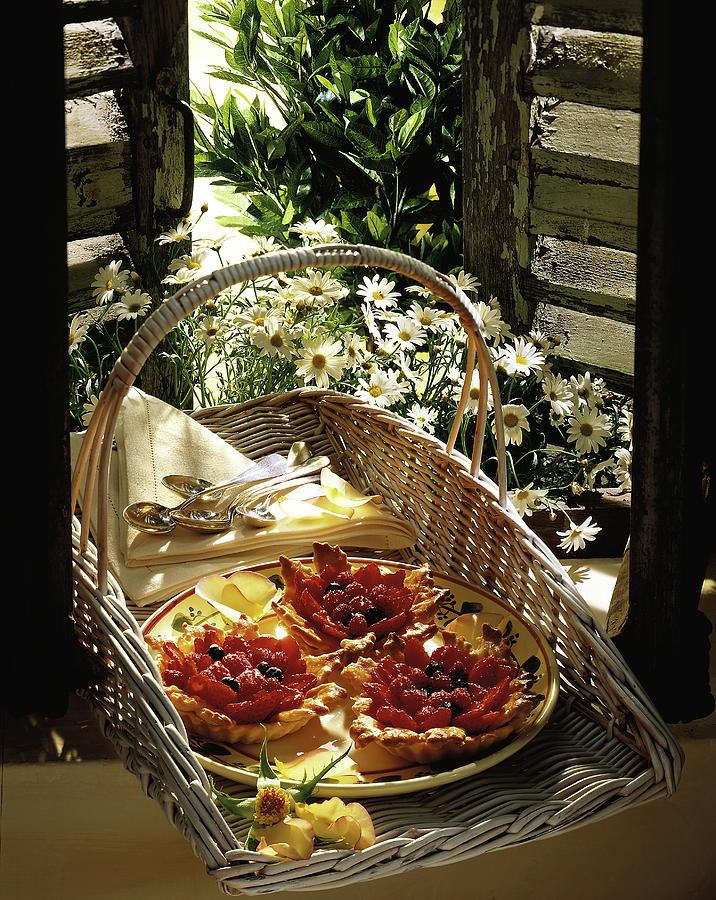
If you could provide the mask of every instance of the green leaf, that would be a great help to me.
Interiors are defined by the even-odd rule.
[[[335,148],[344,146],[345,140],[342,129],[331,122],[304,121],[302,124],[303,131],[313,140],[326,146]]]
[[[298,788],[288,790],[295,802],[302,803],[306,802],[313,792],[313,791],[322,778],[349,753],[353,746],[350,743],[346,750],[341,754],[330,761],[320,772],[313,776],[309,781],[305,781],[305,773],[304,780]]]
[[[412,141],[420,127],[423,124],[427,110],[423,109],[412,114],[402,126],[398,132],[397,143],[400,148],[406,148]]]
[[[255,798],[249,798],[238,800],[225,793],[216,787],[212,779],[210,779],[212,790],[221,806],[229,813],[236,816],[253,820],[256,804]]]
[[[267,732],[264,727],[265,734],[260,753],[259,767],[259,775],[257,781],[257,789],[260,790],[265,787],[280,786],[280,779],[269,763],[267,753]]]

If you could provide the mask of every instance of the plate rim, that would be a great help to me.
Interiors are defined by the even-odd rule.
[[[469,778],[497,765],[512,756],[533,740],[546,725],[555,708],[560,688],[560,672],[555,655],[544,634],[505,602],[480,586],[455,576],[434,572],[432,565],[428,564],[434,579],[451,582],[483,596],[503,609],[529,630],[544,656],[548,680],[542,709],[528,727],[492,753],[442,772],[437,772],[399,781],[356,783],[319,782],[312,797],[339,797],[349,799],[390,796],[403,793],[414,793],[436,788]],[[191,749],[195,757],[206,770],[248,787],[255,786],[259,776],[235,766],[225,766]],[[143,638],[176,606],[195,593],[195,586],[179,593],[162,604],[141,626]],[[416,570],[422,565],[369,557],[347,556],[348,562],[361,564],[376,563],[382,566]],[[224,577],[240,571],[257,571],[267,568],[278,568],[281,564],[276,560],[246,566],[230,567],[220,573]],[[296,563],[314,565],[316,560],[311,556],[291,558]],[[290,787],[299,784],[298,780],[281,778],[281,785]]]

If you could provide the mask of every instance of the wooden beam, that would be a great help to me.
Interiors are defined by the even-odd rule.
[[[693,208],[687,203],[697,174],[691,144],[684,140],[681,100],[692,92],[695,77],[693,62],[694,47],[674,25],[682,9],[675,2],[644,4],[644,61],[641,136],[639,219],[645,226],[639,230],[636,306],[633,481],[629,570],[629,606],[624,626],[615,639],[633,671],[668,722],[686,721],[708,715],[715,707],[709,684],[709,634],[712,628],[698,607],[709,552],[714,550],[714,504],[711,483],[714,472],[714,443],[704,426],[704,411],[714,406],[705,396],[713,379],[713,361],[704,347],[712,335],[711,296],[701,283],[702,269],[693,262],[706,259],[707,245],[700,249],[692,225]],[[700,329],[701,340],[693,332]]]
[[[530,213],[530,233],[538,235],[547,235],[578,240],[584,243],[596,241],[621,250],[635,251],[637,243],[637,189],[585,181],[581,179],[537,172],[533,180]]]
[[[632,189],[638,188],[639,166],[639,141],[640,119],[639,114],[630,110],[607,109],[568,101],[545,101],[537,98],[533,105],[533,123],[531,146],[531,160],[534,173],[546,173],[584,181]]]
[[[530,264],[528,225],[529,177],[529,103],[522,94],[522,82],[530,61],[529,29],[524,22],[521,5],[501,3],[496,0],[465,0],[463,8],[463,234],[465,267],[478,276],[486,295],[498,297],[506,318],[514,326],[528,324],[529,310],[521,286]]]
[[[587,30],[630,34],[642,34],[642,0],[554,0],[554,2],[528,2],[524,4],[526,18],[529,23]]]
[[[635,315],[636,275],[636,254],[609,248],[543,237],[539,242],[534,256],[530,275],[525,284],[526,295],[534,302],[557,303],[576,311],[634,325]]]
[[[533,63],[525,79],[525,90],[534,95],[561,99],[595,106],[622,109],[639,110],[640,102],[642,40],[640,36],[536,25],[531,31],[535,47]]]
[[[110,19],[89,22],[71,23],[64,25],[65,94],[68,99],[104,91],[121,89],[131,84],[136,79],[136,72],[116,22]]]
[[[562,343],[552,351],[558,361],[554,366],[564,372],[574,372],[588,370],[591,374],[603,377],[612,390],[631,392],[634,367],[634,326],[595,316],[591,316],[563,306],[549,303],[538,303],[535,309],[533,323],[535,328],[560,337]]]
[[[132,187],[132,146],[127,125],[112,92],[106,92],[66,101],[67,216],[69,241],[128,229],[133,226],[134,214]]]

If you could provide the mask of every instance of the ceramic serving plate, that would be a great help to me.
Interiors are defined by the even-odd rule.
[[[541,699],[521,729],[510,737],[506,743],[472,762],[452,768],[437,769],[400,760],[380,748],[353,749],[318,785],[314,796],[352,798],[393,795],[434,788],[472,776],[496,765],[516,753],[537,735],[548,720],[558,697],[559,679],[555,658],[547,642],[534,626],[500,600],[463,580],[433,574],[435,586],[449,589],[449,594],[438,615],[439,625],[467,637],[480,633],[485,621],[509,636],[516,661],[536,675],[533,690]],[[293,734],[269,743],[268,756],[286,784],[300,782],[305,772],[309,778],[349,746],[348,730],[351,720],[351,697],[341,705]],[[196,625],[210,623],[220,628],[228,627],[227,611],[222,612],[190,589],[169,601],[145,622],[142,630],[145,636],[174,640],[181,634],[185,623]],[[190,747],[206,770],[240,783],[256,785],[260,745],[228,745],[189,734]],[[277,561],[250,567],[249,571],[258,572],[275,583],[277,592],[284,588]],[[269,634],[284,634],[274,615],[260,619],[260,631]],[[408,565],[374,559],[386,571],[414,568]],[[364,558],[350,558],[351,565],[362,566],[372,561]],[[313,567],[313,559],[301,559],[302,564]],[[432,643],[439,643],[439,634]]]

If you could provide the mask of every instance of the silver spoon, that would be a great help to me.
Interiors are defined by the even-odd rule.
[[[209,481],[191,475],[165,475],[161,480],[164,485],[179,495],[188,498],[194,497],[200,493],[215,486]],[[309,459],[313,453],[305,442],[301,441],[293,443],[286,458],[287,470],[292,469]]]
[[[170,515],[173,521],[184,527],[208,533],[224,531],[231,527],[234,518],[238,517],[245,523],[257,528],[261,528],[274,523],[278,519],[268,510],[276,495],[287,489],[318,481],[319,474],[315,474],[278,481],[267,490],[267,485],[239,494],[227,509],[217,510],[190,509],[185,511],[172,511]],[[262,502],[255,506],[251,505],[257,500]]]
[[[178,514],[182,520],[181,524],[191,527],[199,527],[213,521],[216,527],[211,530],[220,530],[231,525],[226,523],[228,508],[237,503],[238,497],[247,491],[246,484],[238,484],[233,480],[213,486],[188,498],[176,507],[171,508],[152,501],[142,501],[126,506],[122,513],[125,521],[140,531],[157,534],[171,532],[178,523],[173,514]],[[289,471],[261,481],[261,488],[277,485],[287,480],[318,472],[331,462],[327,456],[311,457]],[[223,507],[216,508],[217,492],[220,500],[224,501]],[[191,516],[187,515],[182,518],[183,513],[191,512]],[[227,502],[226,494],[230,495]]]

